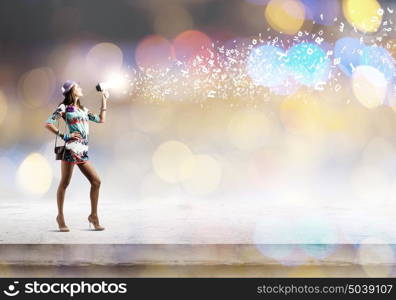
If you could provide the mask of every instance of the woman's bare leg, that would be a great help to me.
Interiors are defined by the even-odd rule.
[[[91,163],[88,161],[86,162],[78,165],[82,173],[86,176],[89,181],[91,185],[90,193],[91,207],[91,215],[95,217],[96,215],[97,217],[97,210],[99,194],[99,191],[101,183],[100,179],[94,168]]]
[[[61,223],[60,226],[65,226],[64,222],[63,211],[65,193],[71,179],[74,167],[74,164],[62,160],[61,163],[61,178],[57,191],[57,196],[58,216]]]

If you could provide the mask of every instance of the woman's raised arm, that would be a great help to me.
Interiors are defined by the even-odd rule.
[[[109,99],[109,95],[108,91],[103,91],[102,96],[102,100],[100,113],[98,115],[90,112],[88,112],[89,121],[90,120],[97,123],[105,123],[106,118],[107,102],[108,97]]]

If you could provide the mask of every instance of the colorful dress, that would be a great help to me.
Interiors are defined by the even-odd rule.
[[[88,161],[88,149],[89,127],[89,121],[100,123],[99,115],[91,113],[87,108],[81,109],[77,106],[71,105],[67,105],[61,103],[53,113],[49,117],[46,122],[48,124],[54,124],[61,117],[65,120],[70,134],[65,134],[64,138],[65,142],[65,151],[63,160],[73,163],[83,163]],[[73,137],[69,136],[74,132],[80,133],[81,137]]]

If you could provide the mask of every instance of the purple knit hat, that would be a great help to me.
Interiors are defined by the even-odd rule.
[[[61,89],[62,90],[62,94],[64,95],[72,89],[72,87],[77,83],[71,80],[67,80],[63,85]]]

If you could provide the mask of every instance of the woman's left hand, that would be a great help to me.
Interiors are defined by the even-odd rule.
[[[81,139],[82,137],[81,133],[77,131],[75,131],[71,133],[70,137],[76,139]]]
[[[107,99],[109,98],[109,91],[105,90],[102,92],[103,97]]]

